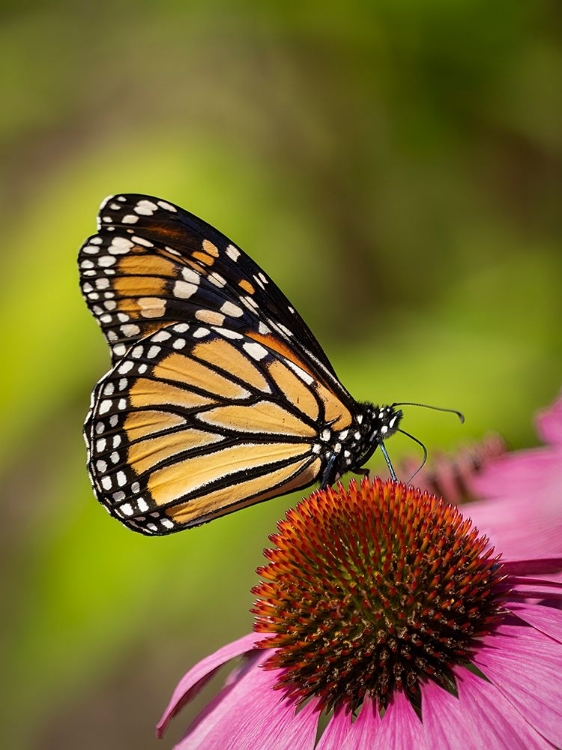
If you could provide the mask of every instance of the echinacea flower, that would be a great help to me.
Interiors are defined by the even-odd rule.
[[[487,472],[489,466],[507,453],[506,444],[500,435],[493,433],[477,443],[464,446],[452,454],[436,451],[432,456],[431,462],[419,469],[419,462],[411,458],[405,459],[401,465],[401,476],[412,476],[412,482],[421,489],[438,496],[451,503],[460,504],[477,501],[478,497],[476,484],[478,477]]]
[[[534,557],[562,553],[562,397],[559,397],[551,407],[539,414],[536,421],[538,434],[545,446],[506,454],[490,461],[481,473],[473,478],[472,485],[475,494],[482,500],[470,506],[469,511],[472,518],[481,528],[485,528],[504,556]]]
[[[562,597],[559,584],[533,576],[561,568],[562,559],[500,562],[500,557],[456,507],[404,484],[375,480],[317,491],[288,513],[271,539],[275,548],[265,551],[269,563],[258,571],[263,581],[255,589],[255,631],[204,659],[186,674],[177,687],[157,729],[160,737],[171,719],[223,665],[235,657],[244,657],[222,688],[189,727],[176,749],[235,750],[410,750],[492,748],[550,748],[562,746],[562,610],[547,605]],[[326,724],[320,737],[319,723]]]

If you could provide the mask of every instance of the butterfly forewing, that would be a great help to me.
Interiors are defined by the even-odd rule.
[[[324,459],[320,426],[337,420],[339,429],[350,428],[353,418],[349,408],[327,389],[274,350],[230,329],[181,323],[164,328],[132,346],[96,388],[85,430],[90,449],[89,470],[98,499],[123,523],[146,534],[164,534],[201,523],[250,504],[310,485],[320,477]]]
[[[111,347],[115,361],[136,341],[172,321],[196,320],[213,325],[223,325],[225,316],[231,328],[261,336],[271,333],[303,356],[311,358],[320,374],[336,389],[342,388],[328,359],[308,327],[276,285],[252,259],[220,232],[188,212],[166,201],[137,194],[127,194],[110,197],[102,205],[98,219],[98,233],[87,240],[81,248],[79,262],[82,290],[88,306],[102,328]]]

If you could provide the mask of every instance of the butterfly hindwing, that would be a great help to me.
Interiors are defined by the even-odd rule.
[[[164,534],[199,524],[249,504],[310,485],[319,478],[325,461],[322,431],[328,422],[337,423],[338,430],[348,430],[354,421],[349,409],[322,385],[277,352],[244,335],[225,328],[183,323],[169,325],[132,346],[96,387],[86,425],[90,475],[98,498],[113,515],[132,528],[147,534]]]

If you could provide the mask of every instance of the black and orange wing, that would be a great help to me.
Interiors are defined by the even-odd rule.
[[[347,430],[353,423],[353,412],[336,394],[277,350],[284,346],[270,346],[229,327],[182,322],[165,326],[132,345],[96,387],[85,427],[90,475],[97,497],[109,512],[130,528],[148,535],[162,535],[195,526],[246,506],[302,488],[318,480],[330,455],[325,442],[326,424],[333,430]]]
[[[84,243],[79,254],[80,284],[87,304],[111,346],[114,363],[136,342],[172,322],[197,321],[203,324],[229,327],[270,345],[274,344],[284,356],[293,357],[312,374],[345,399],[351,398],[338,380],[328,359],[311,331],[277,286],[249,256],[216,229],[178,206],[154,197],[136,194],[123,194],[110,197],[102,204],[98,218],[98,232]]]

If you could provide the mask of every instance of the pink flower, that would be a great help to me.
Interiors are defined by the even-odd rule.
[[[265,551],[269,563],[258,571],[263,581],[256,587],[255,634],[247,635],[198,663],[179,683],[157,729],[158,735],[222,665],[238,656],[243,658],[221,689],[190,726],[176,749],[246,750],[379,750],[451,750],[487,747],[532,749],[562,746],[562,611],[551,605],[562,598],[559,584],[532,576],[559,571],[562,556],[536,563],[512,561],[504,564],[457,507],[408,486],[377,480],[316,492],[288,513],[271,539],[275,548]],[[324,733],[317,739],[320,715],[328,716]]]
[[[510,453],[490,461],[481,474],[474,477],[472,483],[473,491],[481,500],[471,505],[467,510],[474,522],[489,533],[493,543],[502,550],[503,557],[511,558],[536,557],[562,553],[562,396],[548,409],[537,416],[537,433],[546,446],[538,448]]]

